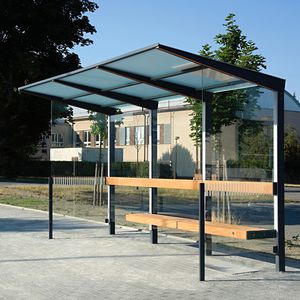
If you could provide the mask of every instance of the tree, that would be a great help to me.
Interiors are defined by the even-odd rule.
[[[285,141],[284,145],[285,159],[285,172],[287,177],[286,180],[288,181],[292,181],[299,182],[300,159],[300,140],[295,129],[289,126],[290,127],[285,128]]]
[[[92,122],[90,127],[91,129],[91,133],[97,136],[98,134],[99,138],[99,160],[98,158],[99,164],[102,160],[102,146],[105,145],[105,142],[107,138],[107,119],[106,115],[99,113],[94,113],[90,112],[90,114],[89,118]]]
[[[0,118],[0,167],[7,169],[13,168],[14,164],[26,159],[36,151],[36,147],[42,135],[49,133],[50,104],[28,95],[18,94],[17,87],[61,73],[77,69],[80,65],[79,57],[70,50],[76,45],[86,46],[92,43],[91,39],[85,36],[86,33],[92,34],[96,32],[85,13],[95,11],[98,7],[96,3],[88,0],[67,0],[63,1],[57,0],[48,1],[44,0],[1,0],[0,5],[0,99],[1,103]],[[53,104],[54,117],[69,117],[73,111],[63,105]]]
[[[226,32],[215,36],[215,41],[220,47],[214,51],[209,44],[204,44],[198,54],[206,57],[235,65],[240,67],[247,68],[252,70],[259,71],[266,68],[265,59],[262,55],[253,53],[258,49],[253,41],[248,40],[236,23],[235,15],[231,13],[225,19],[225,24]],[[239,112],[246,110],[246,105],[249,113],[253,112],[256,107],[255,101],[249,101],[249,98],[255,99],[260,92],[256,89],[251,89],[247,90],[242,90],[223,92],[218,94],[214,94],[210,106],[212,115],[210,127],[210,133],[215,136],[214,143],[217,152],[220,148],[220,135],[223,126],[228,126],[236,122],[240,121],[241,130],[245,130],[249,126],[249,122],[247,122],[240,117]],[[201,146],[201,132],[202,106],[200,101],[188,97],[187,101],[192,107],[193,111],[191,121],[190,119],[191,136],[196,147]],[[254,127],[259,125],[256,121]]]
[[[103,189],[103,185],[102,181],[100,182],[99,178],[103,179],[104,163],[103,165],[102,156],[102,147],[105,146],[107,138],[107,119],[106,115],[100,113],[96,113],[90,112],[90,114],[89,118],[92,122],[90,127],[91,129],[91,133],[99,137],[99,157],[95,167],[95,179],[93,199],[93,205],[102,205],[104,204],[102,200]]]

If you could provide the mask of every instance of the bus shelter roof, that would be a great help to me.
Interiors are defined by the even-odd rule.
[[[56,101],[109,115],[115,114],[125,105],[133,105],[149,109],[157,109],[159,101],[176,99],[180,95],[205,101],[209,100],[212,94],[231,90],[260,86],[276,91],[284,92],[285,80],[280,78],[246,69],[211,59],[195,54],[160,44],[157,44],[131,52],[115,58],[83,68],[20,87],[18,91],[42,98]]]

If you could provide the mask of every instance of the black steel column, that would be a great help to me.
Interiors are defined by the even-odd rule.
[[[112,176],[113,175],[112,166],[115,161],[115,123],[111,116],[108,116],[108,177]],[[109,233],[111,235],[115,234],[115,186],[109,185],[108,188],[108,213]]]
[[[204,98],[203,96],[202,101],[202,152],[201,150],[202,156],[201,158],[202,162],[202,179],[203,181],[207,180],[206,175],[207,177],[206,170],[206,158],[207,154],[206,147],[206,140],[210,132],[211,124],[211,98]],[[206,241],[206,255],[212,256],[212,235],[208,234],[205,235]],[[206,198],[206,202],[207,220],[211,222],[211,211],[212,201],[211,197],[207,196]]]
[[[158,177],[157,162],[157,110],[150,110],[150,114],[149,135],[149,142],[150,146],[149,148],[150,152],[149,159],[149,178],[156,178]],[[157,188],[150,188],[149,191],[149,213],[153,214],[157,214]],[[151,237],[151,243],[156,245],[158,241],[158,237],[157,226],[153,225],[150,225]]]
[[[274,168],[273,172],[274,172],[275,191],[276,195],[274,195],[274,225],[276,232],[276,245],[275,249],[276,257],[275,255],[276,267],[276,271],[285,271],[285,216],[284,193],[284,90],[278,92],[274,107]]]
[[[199,188],[199,275],[200,281],[204,281],[205,279],[205,185],[204,183],[200,183]]]
[[[48,212],[49,216],[48,223],[49,239],[52,239],[53,237],[53,178],[50,176],[48,179],[49,192],[48,207]]]

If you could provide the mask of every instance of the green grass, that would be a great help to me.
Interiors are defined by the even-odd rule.
[[[0,203],[5,204],[17,206],[28,208],[34,208],[42,210],[48,210],[48,204],[45,200],[41,199],[27,197],[23,198],[8,197],[10,198],[0,199]]]

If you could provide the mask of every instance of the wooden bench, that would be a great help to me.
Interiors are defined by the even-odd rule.
[[[255,239],[274,238],[276,234],[275,230],[264,229],[246,226],[238,225],[227,224],[223,223],[211,222],[205,221],[205,233],[207,234],[226,237],[241,239],[246,240]],[[197,232],[199,231],[199,220],[157,214],[137,213],[139,214],[126,214],[126,220],[132,222],[153,225],[160,227],[170,228],[175,229],[186,231]]]
[[[273,195],[273,184],[270,182],[248,182],[226,181],[211,181],[171,179],[143,178],[106,177],[106,184],[116,186],[146,187],[151,188],[164,188],[190,190],[199,190],[199,184],[204,182],[206,190],[211,191],[245,193],[261,195]],[[209,235],[213,235],[248,240],[253,239],[274,238],[276,234],[275,230],[264,229],[246,226],[212,222],[207,221],[205,224],[205,233]],[[156,226],[195,232],[199,232],[199,221],[194,219],[178,217],[166,215],[141,213],[139,214],[126,214],[126,220],[128,221]]]

